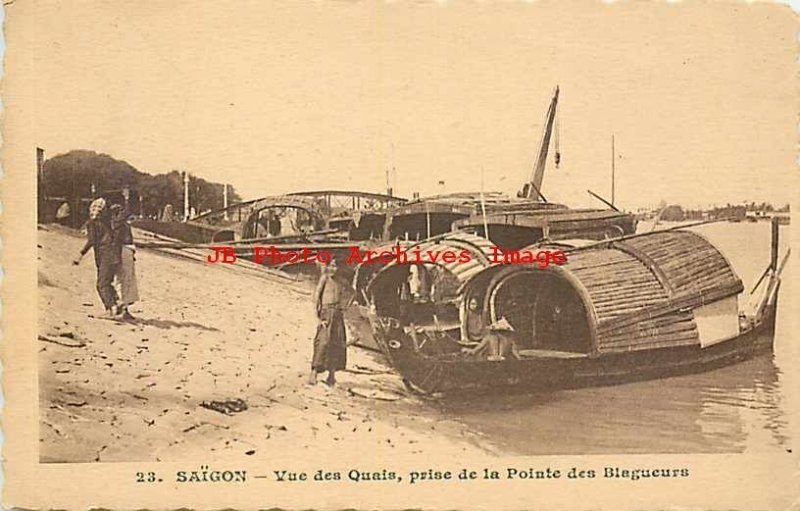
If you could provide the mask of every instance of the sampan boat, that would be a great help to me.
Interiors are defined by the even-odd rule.
[[[409,295],[410,265],[391,263],[369,271],[369,282],[359,290],[368,303],[374,340],[411,390],[430,393],[514,387],[523,391],[603,385],[702,371],[738,362],[772,350],[780,277],[785,260],[777,265],[777,225],[773,231],[773,258],[758,286],[760,293],[751,309],[739,309],[738,302],[744,286],[724,256],[702,236],[687,230],[670,230],[582,244],[534,245],[531,250],[560,249],[567,253],[567,264],[546,266],[492,263],[490,242],[474,235],[455,233],[423,244],[422,249],[468,249],[473,256],[470,264],[424,264],[414,271],[414,278],[424,274],[428,289]],[[464,348],[474,346],[486,335],[487,327],[503,319],[514,329],[510,334],[519,356],[483,357],[465,353]]]

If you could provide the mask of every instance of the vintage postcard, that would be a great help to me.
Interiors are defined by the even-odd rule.
[[[764,2],[396,2],[278,1],[154,2],[18,0],[6,2],[2,184],[4,506],[28,509],[363,509],[786,510],[800,507],[800,345],[797,341],[797,240],[798,44],[798,18],[791,6]]]

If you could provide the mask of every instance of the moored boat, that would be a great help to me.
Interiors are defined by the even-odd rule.
[[[274,237],[284,241],[294,241],[304,239],[310,235],[326,231],[326,218],[320,204],[312,198],[282,195],[263,198],[235,204],[225,208],[208,212],[182,222],[176,221],[160,221],[149,219],[138,219],[135,226],[151,232],[189,243],[218,243],[234,241],[266,241]]]
[[[454,223],[455,228],[484,236],[503,249],[516,250],[542,240],[556,240],[577,238],[599,240],[617,237],[635,233],[637,221],[634,215],[620,210],[615,205],[590,191],[590,194],[607,205],[609,209],[572,208],[548,201],[542,192],[542,185],[551,142],[555,145],[555,166],[559,165],[561,156],[558,146],[558,130],[554,128],[557,118],[559,91],[556,87],[545,118],[543,134],[537,156],[529,178],[517,195],[517,199],[503,203],[487,204],[470,216]]]
[[[723,255],[700,235],[682,228],[577,245],[536,245],[532,249],[564,249],[569,260],[562,266],[492,264],[489,258],[474,257],[474,266],[466,269],[444,265],[426,265],[425,272],[439,272],[438,280],[448,284],[415,300],[407,298],[408,265],[389,264],[375,271],[365,289],[376,343],[410,388],[427,393],[515,387],[523,391],[611,384],[706,370],[740,361],[772,350],[781,270],[786,260],[777,264],[777,241],[773,239],[773,257],[758,287],[762,293],[751,310],[738,307],[743,284]],[[514,344],[514,351],[475,356],[475,347],[491,336],[502,337]],[[461,240],[455,235],[432,242],[443,246],[473,245],[476,257],[484,249],[473,239]],[[492,325],[506,324],[505,331],[492,331]]]
[[[485,215],[477,213],[453,223],[455,228],[484,236],[487,228],[490,241],[503,249],[516,250],[542,240],[584,239],[599,240],[612,238],[635,233],[637,221],[634,216],[613,210],[569,208],[560,204],[548,203],[530,203],[514,207],[488,208]]]

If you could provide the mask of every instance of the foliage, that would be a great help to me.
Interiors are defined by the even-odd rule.
[[[86,150],[74,150],[54,157],[44,162],[42,190],[47,197],[59,197],[72,202],[77,199],[94,197],[127,188],[142,198],[142,213],[146,216],[156,215],[168,204],[172,204],[177,212],[183,208],[183,173],[175,170],[168,173],[153,175],[140,171],[125,161],[118,160],[108,155]],[[189,192],[191,206],[198,212],[223,208],[223,185],[190,175]],[[229,204],[242,201],[240,197],[230,185],[228,191]],[[91,191],[94,184],[94,195]]]
[[[683,209],[680,205],[669,205],[664,208],[661,213],[660,219],[664,221],[680,221],[684,220],[685,215]]]

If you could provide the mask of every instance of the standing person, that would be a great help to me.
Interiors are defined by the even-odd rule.
[[[346,348],[346,331],[343,319],[343,312],[347,307],[352,299],[352,291],[344,276],[344,270],[339,268],[334,258],[327,266],[323,266],[314,297],[314,302],[318,320],[318,324],[313,346],[312,366],[309,381],[310,386],[316,384],[318,373],[328,371],[326,382],[331,387],[335,385],[335,371],[345,370],[347,357]]]
[[[416,302],[421,300],[422,292],[422,279],[420,275],[419,268],[417,265],[411,265],[409,269],[409,274],[408,279],[409,289],[411,296],[412,300]]]
[[[73,264],[78,265],[84,256],[90,249],[94,250],[95,263],[97,268],[97,291],[109,317],[114,317],[117,312],[117,294],[112,283],[119,268],[121,256],[119,245],[115,243],[106,203],[103,198],[99,198],[90,203],[89,214],[90,218],[87,224],[87,242],[81,250],[78,258],[74,260]]]
[[[120,265],[117,275],[120,290],[121,302],[118,312],[123,319],[130,320],[136,319],[129,312],[129,306],[139,300],[138,289],[135,270],[135,249],[130,225],[127,221],[124,208],[120,205],[115,204],[110,207],[111,215],[111,227],[115,243],[119,248],[121,254]]]

